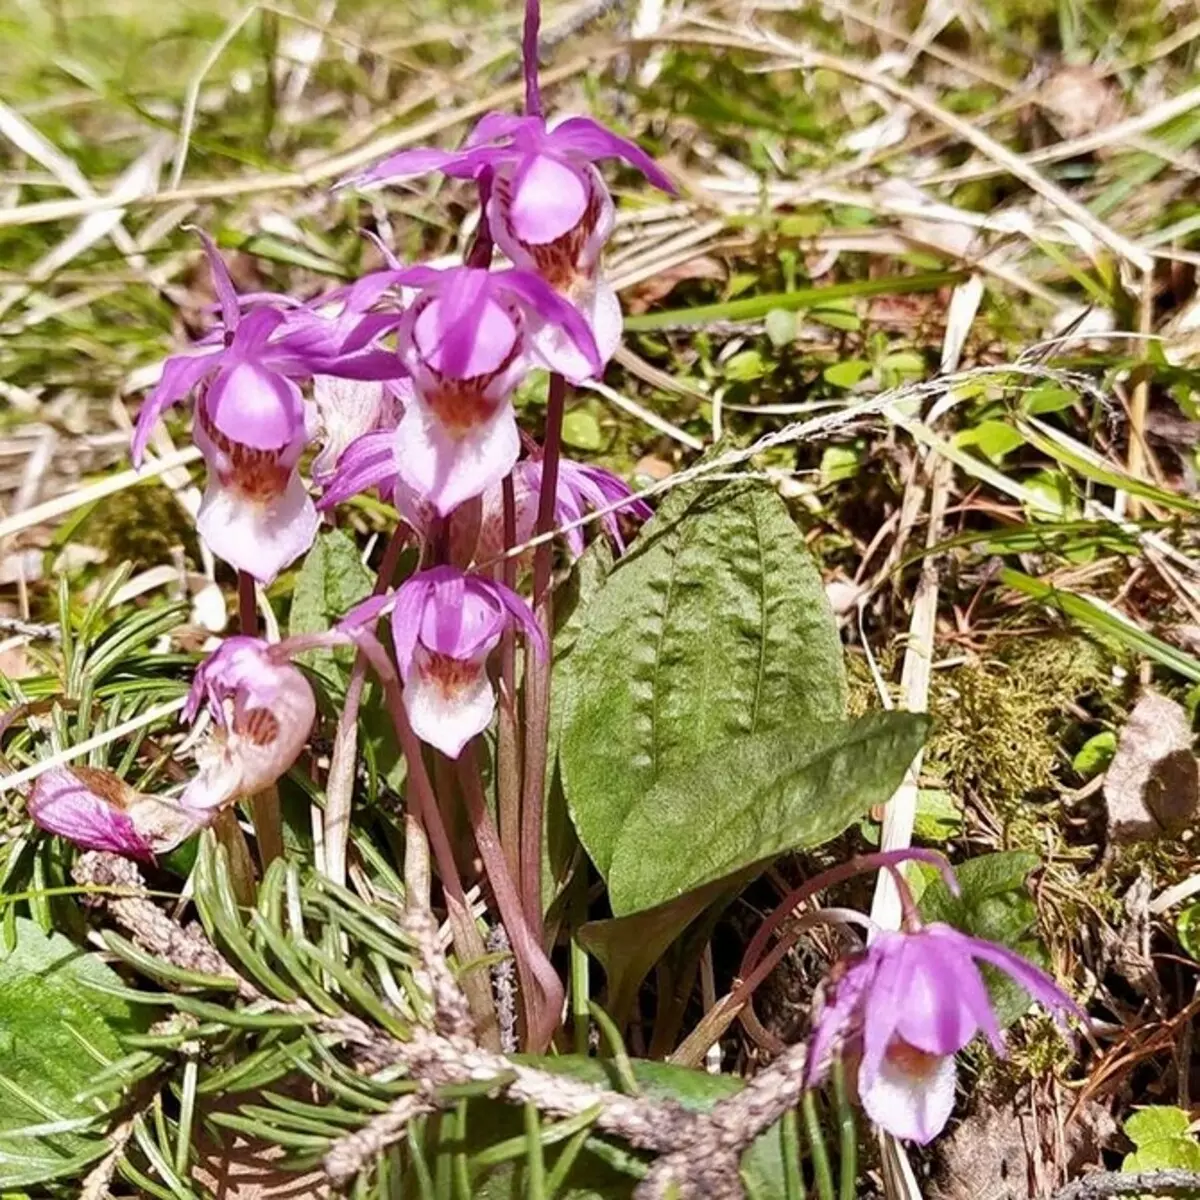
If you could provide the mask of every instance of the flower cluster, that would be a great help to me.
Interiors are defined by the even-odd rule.
[[[480,225],[463,264],[447,267],[400,264],[385,247],[385,267],[307,302],[265,293],[239,295],[214,241],[201,234],[218,303],[218,325],[187,352],[169,358],[137,421],[132,456],[139,463],[165,410],[188,397],[194,401],[193,436],[208,468],[198,530],[213,553],[240,572],[240,585],[267,584],[311,547],[325,513],[369,488],[397,510],[396,556],[403,536],[417,542],[416,566],[398,585],[382,570],[376,595],[344,615],[334,631],[271,645],[250,633],[228,638],[197,669],[183,715],[197,726],[196,772],[175,798],[143,794],[103,770],[59,767],[42,772],[28,800],[33,821],[81,846],[153,862],[237,802],[267,792],[303,755],[319,713],[313,686],[293,657],[311,646],[352,643],[365,653],[382,680],[409,769],[408,802],[431,825],[460,794],[521,975],[526,1030],[544,1047],[560,1016],[562,990],[541,941],[542,802],[549,709],[548,536],[561,526],[564,552],[577,557],[585,550],[581,526],[590,512],[620,553],[630,524],[651,514],[620,479],[601,468],[572,463],[559,456],[564,388],[600,374],[620,343],[621,309],[602,269],[602,251],[614,225],[614,205],[597,163],[617,158],[668,192],[671,181],[643,150],[585,117],[547,120],[542,113],[536,62],[537,2],[529,0],[526,30],[526,112],[483,116],[460,150],[414,149],[391,157],[341,185],[378,188],[431,171],[474,182]],[[1004,948],[938,924],[922,925],[909,903],[903,931],[877,931],[864,949],[835,966],[823,988],[808,1048],[806,1087],[821,1085],[835,1059],[844,1062],[863,1110],[894,1135],[925,1143],[946,1124],[955,1096],[954,1056],[980,1031],[1001,1051],[1001,1034],[978,963],[1000,969],[1058,1016],[1083,1014],[1047,975]],[[513,713],[522,707],[528,739],[517,754],[510,727],[508,776],[524,777],[517,804],[494,823],[471,746],[496,718],[498,679]],[[512,395],[535,368],[551,373],[545,446],[522,439]],[[446,895],[469,913],[446,828],[431,834]],[[424,759],[437,753],[438,778],[459,785],[433,800]],[[526,646],[523,703],[516,702],[515,647],[518,634]],[[894,868],[897,856],[878,855],[852,868]],[[390,616],[389,650],[374,632]],[[541,542],[531,573],[523,547]],[[516,588],[532,573],[532,604]],[[307,460],[317,500],[300,472]],[[492,265],[497,248],[509,265]]]

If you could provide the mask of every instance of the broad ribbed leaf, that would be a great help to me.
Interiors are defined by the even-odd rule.
[[[768,732],[725,744],[698,758],[690,769],[662,777],[630,814],[617,841],[608,881],[611,906],[618,917],[649,909],[789,851],[814,847],[832,839],[876,804],[885,803],[898,786],[923,741],[928,720],[920,714],[872,713],[857,720]]]
[[[842,717],[846,692],[841,646],[818,572],[781,498],[770,488],[751,480],[677,490],[667,501],[589,605],[570,657],[570,669],[554,681],[563,689],[565,707],[560,762],[566,798],[580,839],[603,875],[608,877],[622,832],[635,808],[659,781],[687,772],[701,755],[761,733],[804,730]]]

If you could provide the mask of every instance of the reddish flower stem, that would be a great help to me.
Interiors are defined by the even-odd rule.
[[[426,834],[440,874],[456,949],[462,966],[468,966],[485,955],[486,948],[471,913],[452,848],[425,766],[420,742],[411,728],[403,704],[400,685],[394,677],[380,679],[384,686],[391,718],[407,764],[408,774],[406,789],[410,805]],[[499,1034],[488,976],[479,970],[467,970],[461,978],[481,1042],[499,1047]]]
[[[551,655],[540,657],[535,646],[527,640],[525,666],[525,732],[524,783],[521,809],[520,886],[527,920],[540,944],[542,939],[541,863],[549,714]],[[553,529],[566,387],[565,378],[553,373],[550,378],[536,535],[544,535]],[[554,544],[549,539],[535,549],[533,577],[533,599],[538,620],[545,633],[548,646],[552,644],[553,625],[550,580]]]
[[[522,45],[525,88],[525,111],[528,116],[542,117],[542,108],[539,77],[539,46],[540,0],[526,0]]]
[[[493,254],[493,239],[488,216],[488,205],[492,188],[492,170],[486,169],[479,177],[477,190],[480,206],[480,218],[473,242],[465,258],[466,267],[487,269],[491,265]]]
[[[520,880],[520,865],[521,770],[515,676],[515,633],[512,626],[507,625],[501,639],[501,654],[497,751],[497,801],[500,836],[512,876]],[[515,493],[511,473],[502,483],[504,547],[509,551],[516,543]],[[504,584],[515,591],[516,559],[506,557],[502,566]]]
[[[358,718],[365,681],[368,660],[361,648],[356,655],[335,734],[326,786],[326,803],[324,815],[325,863],[327,876],[336,883],[344,884],[346,855],[358,743]],[[408,528],[398,523],[386,547],[372,594],[379,595],[390,586],[401,553],[408,540]]]
[[[459,776],[476,842],[516,962],[525,1017],[527,1050],[536,1053],[545,1051],[557,1027],[565,993],[561,980],[527,922],[516,886],[509,872],[502,846],[485,799],[478,759],[473,741],[464,750],[457,763]]]
[[[243,636],[256,637],[258,630],[255,578],[245,571],[238,571],[238,605],[240,632]]]

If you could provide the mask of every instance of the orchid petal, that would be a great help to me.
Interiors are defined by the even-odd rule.
[[[320,525],[320,518],[297,472],[293,470],[283,493],[266,502],[247,499],[234,488],[223,483],[215,472],[210,473],[197,518],[197,531],[214,554],[238,570],[245,571],[261,583],[268,584],[287,566],[311,547]]]
[[[590,161],[613,157],[622,159],[641,172],[653,185],[670,194],[675,194],[677,189],[672,181],[649,154],[634,142],[618,135],[592,119],[585,117],[573,117],[566,120],[549,131],[548,141],[557,151],[578,156]]]
[[[207,233],[197,228],[195,230],[203,245],[209,264],[212,282],[220,303],[223,324],[226,330],[231,332],[238,327],[241,316],[241,301],[230,277],[227,266],[215,243]]]
[[[548,284],[531,272],[515,269],[492,273],[495,284],[512,293],[544,322],[561,328],[569,340],[571,349],[583,357],[586,373],[581,373],[577,362],[557,363],[547,357],[546,366],[553,371],[559,371],[574,383],[585,378],[602,374],[604,365],[591,330],[586,320],[575,306],[555,292]],[[545,358],[548,351],[535,340],[535,349]],[[548,353],[553,356],[557,353],[551,348]]]
[[[555,241],[575,228],[586,214],[589,202],[589,186],[578,169],[558,158],[547,154],[534,154],[523,159],[514,173],[510,185],[509,221],[516,236],[524,242],[540,245]]]
[[[85,849],[106,851],[145,861],[152,861],[154,856],[149,842],[138,831],[129,815],[91,789],[78,774],[65,768],[56,767],[43,772],[37,779],[28,803],[29,815],[40,828],[63,837]]]
[[[944,1129],[954,1105],[956,1070],[953,1056],[944,1056],[926,1064],[924,1070],[917,1072],[906,1071],[901,1056],[886,1058],[869,1083],[860,1083],[860,1100],[864,1110],[875,1123],[896,1137],[925,1145]]]
[[[520,453],[520,437],[511,405],[503,401],[490,418],[460,437],[451,437],[423,402],[416,400],[406,410],[396,430],[397,467],[400,478],[443,516],[500,480],[512,469]]]
[[[166,410],[187,395],[218,367],[220,354],[212,352],[202,354],[172,356],[165,361],[160,381],[139,411],[132,443],[132,458],[135,466],[140,466],[154,425]]]
[[[960,935],[968,945],[970,955],[1002,970],[1026,990],[1034,1001],[1041,1004],[1064,1025],[1067,1016],[1073,1016],[1086,1026],[1088,1019],[1086,1013],[1072,997],[1060,987],[1050,975],[1008,948],[986,940]],[[930,925],[930,931],[938,927]]]
[[[488,727],[495,709],[495,695],[482,662],[473,664],[475,669],[467,679],[456,679],[453,689],[444,687],[436,677],[436,666],[428,665],[426,653],[418,647],[416,667],[405,682],[403,700],[413,731],[422,740],[435,747],[452,759],[458,758],[466,744]]]

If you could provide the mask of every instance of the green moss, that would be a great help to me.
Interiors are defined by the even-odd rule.
[[[995,658],[972,658],[958,667],[933,672],[930,703],[934,724],[926,761],[928,770],[941,775],[958,796],[1003,818],[1012,817],[1023,802],[1048,796],[1059,783],[1071,784],[1071,746],[1084,738],[1080,718],[1110,712],[1117,700],[1112,656],[1095,642],[1075,635],[1041,635],[1010,642]]]
[[[93,511],[80,535],[83,540],[107,553],[110,562],[131,561],[135,571],[171,562],[173,553],[182,547],[193,566],[199,562],[195,530],[182,509],[166,488],[154,484],[128,488],[102,501]]]

